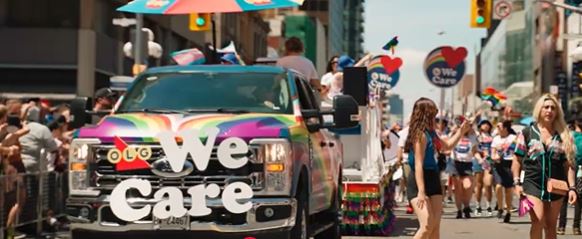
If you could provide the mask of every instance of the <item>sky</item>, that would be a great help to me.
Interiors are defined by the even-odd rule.
[[[474,74],[475,52],[479,50],[480,40],[487,32],[483,29],[469,28],[470,1],[460,0],[365,0],[364,47],[365,51],[377,54],[387,54],[380,48],[394,36],[398,36],[399,43],[395,51],[395,56],[400,57],[403,62],[400,72],[400,78],[392,92],[399,94],[404,100],[404,117],[410,113],[415,100],[422,96],[427,96],[435,101],[438,106],[440,99],[440,89],[430,84],[423,71],[423,62],[429,52],[438,46],[449,45],[454,47],[463,46],[468,50],[469,54],[466,60],[467,74]],[[446,90],[447,100],[451,97],[450,90]],[[444,31],[443,35],[437,34]]]

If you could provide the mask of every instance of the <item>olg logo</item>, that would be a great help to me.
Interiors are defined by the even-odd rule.
[[[123,159],[127,161],[127,162],[131,162],[137,159],[140,159],[146,161],[150,159],[152,155],[152,151],[150,147],[145,146],[135,147],[129,146],[122,150],[118,148],[114,148],[108,151],[107,159],[111,164],[115,164],[119,163]]]

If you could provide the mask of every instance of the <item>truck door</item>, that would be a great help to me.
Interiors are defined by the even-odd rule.
[[[319,212],[328,208],[331,202],[331,196],[333,193],[333,182],[330,181],[332,170],[329,149],[327,148],[328,140],[326,135],[321,130],[317,130],[309,133],[309,139],[310,168],[311,180],[310,205],[309,209],[311,213]],[[306,81],[296,78],[297,87],[302,109],[319,109],[318,101],[316,99],[313,90]],[[320,118],[304,118],[305,124],[318,124],[322,122]]]

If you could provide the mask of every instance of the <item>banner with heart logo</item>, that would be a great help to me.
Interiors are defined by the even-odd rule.
[[[367,67],[368,71],[368,84],[371,90],[379,87],[384,90],[387,90],[395,87],[399,80],[400,76],[399,68],[402,66],[403,62],[401,58],[395,57],[393,58],[389,56],[385,55],[380,55],[373,58],[370,62]]]
[[[429,81],[434,85],[441,88],[446,88],[455,86],[461,81],[465,73],[466,66],[465,61],[468,53],[465,47],[454,48],[450,46],[442,46],[435,49],[429,53],[424,63],[424,70]]]

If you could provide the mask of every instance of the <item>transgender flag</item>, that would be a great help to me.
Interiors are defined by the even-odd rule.
[[[204,64],[205,62],[205,57],[203,53],[198,49],[196,48],[191,48],[193,49],[188,49],[171,53],[171,55],[174,61],[179,65],[185,66],[186,65],[197,65]]]

